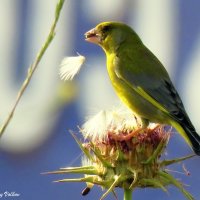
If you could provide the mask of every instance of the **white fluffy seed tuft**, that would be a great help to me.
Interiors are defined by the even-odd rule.
[[[135,117],[133,113],[127,109],[126,110],[122,109],[114,109],[110,110],[105,110],[101,111],[95,115],[93,116],[87,121],[83,125],[81,129],[81,131],[85,139],[89,138],[92,141],[105,141],[107,138],[110,131],[116,134],[123,130],[131,130],[129,131],[136,129],[141,122],[140,121],[138,122]]]
[[[78,75],[78,73],[80,70],[82,66],[85,61],[85,57],[79,54],[77,55],[79,56],[69,57],[65,57],[62,61],[60,67],[60,69],[59,74],[61,79],[65,81],[68,80],[72,80],[77,73]]]

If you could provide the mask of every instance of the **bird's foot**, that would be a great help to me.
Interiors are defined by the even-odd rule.
[[[144,128],[140,128],[136,130],[134,130],[126,135],[120,134],[112,134],[114,133],[110,134],[110,136],[111,138],[117,141],[125,141],[129,140],[142,131],[146,129]]]
[[[113,140],[118,141],[127,141],[134,137],[138,134],[143,132],[143,131],[147,133],[150,131],[151,132],[155,130],[161,126],[159,124],[157,125],[152,129],[146,128],[148,127],[143,127],[139,128],[136,130],[130,131],[132,132],[125,134],[127,133],[123,134],[123,133],[118,134],[114,133],[110,133],[109,135]]]

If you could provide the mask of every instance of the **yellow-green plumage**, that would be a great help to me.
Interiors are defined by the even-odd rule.
[[[185,110],[182,102],[176,90],[173,85],[167,72],[162,64],[142,42],[136,33],[128,26],[122,23],[114,22],[103,22],[95,27],[95,28],[86,33],[86,40],[100,45],[106,53],[107,63],[107,69],[113,86],[118,96],[130,109],[141,117],[145,126],[150,122],[154,122],[171,125],[178,130],[178,131],[184,138],[188,144],[192,147],[196,154],[200,155],[200,137],[196,132]]]

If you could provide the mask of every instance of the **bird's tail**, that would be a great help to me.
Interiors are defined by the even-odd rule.
[[[193,125],[188,121],[186,122],[188,123],[177,123],[177,122],[173,125],[177,130],[183,137],[186,141],[192,148],[196,154],[200,156],[200,136],[196,131]]]

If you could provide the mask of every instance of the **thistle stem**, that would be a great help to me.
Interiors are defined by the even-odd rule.
[[[124,200],[132,200],[132,194],[133,190],[131,189],[124,189]]]

